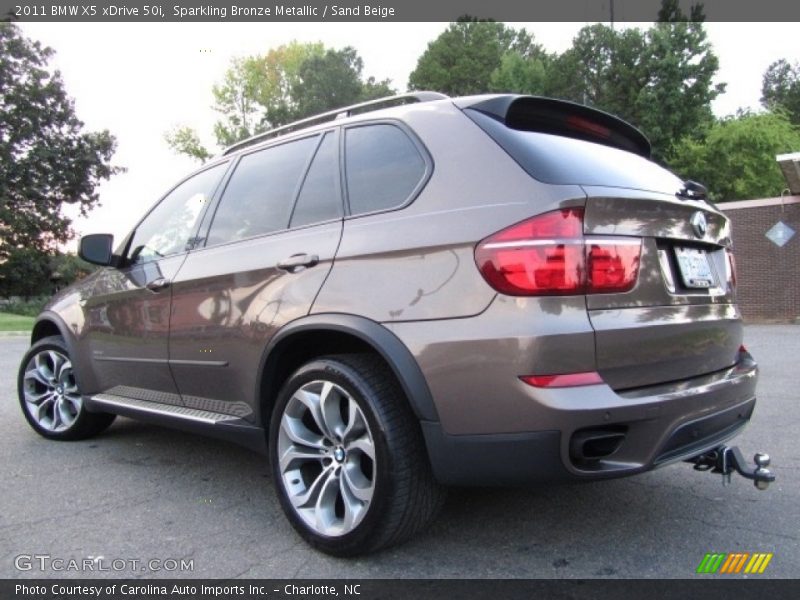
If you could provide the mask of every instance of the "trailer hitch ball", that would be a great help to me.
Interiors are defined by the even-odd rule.
[[[771,483],[770,478],[771,472],[765,467],[768,467],[770,463],[770,458],[768,454],[762,453],[756,453],[754,457],[754,461],[757,466],[755,473],[754,484],[756,488],[762,491],[767,489]]]
[[[768,470],[764,469],[758,469],[756,472],[756,479],[754,480],[754,484],[756,488],[762,491],[768,489],[771,482],[766,478],[771,474]]]
[[[770,463],[770,455],[763,453],[756,453],[753,459],[755,466],[748,466],[739,448],[721,445],[701,455],[688,460],[693,463],[696,470],[705,471],[721,474],[724,486],[730,482],[731,474],[735,472],[745,478],[753,480],[755,487],[760,490],[766,490],[775,479],[775,475],[767,468]]]

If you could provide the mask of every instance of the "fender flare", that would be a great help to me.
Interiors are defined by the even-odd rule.
[[[309,315],[290,322],[281,328],[271,339],[262,355],[259,365],[256,394],[257,398],[260,386],[269,362],[280,352],[281,346],[297,334],[313,331],[329,331],[345,333],[357,338],[373,348],[387,363],[397,378],[417,418],[422,421],[438,422],[438,414],[431,393],[421,369],[411,352],[395,334],[379,323],[363,317],[348,314],[332,313]]]

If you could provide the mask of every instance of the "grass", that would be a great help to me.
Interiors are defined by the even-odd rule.
[[[0,312],[0,332],[5,331],[29,331],[32,329],[35,319],[32,317]]]

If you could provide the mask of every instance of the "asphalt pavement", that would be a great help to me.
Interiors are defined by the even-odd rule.
[[[764,493],[740,477],[724,488],[719,476],[696,472],[683,463],[627,479],[522,490],[451,490],[444,511],[427,533],[400,547],[357,559],[334,559],[310,549],[292,530],[280,509],[264,458],[234,445],[119,418],[105,434],[84,442],[51,442],[37,436],[22,418],[16,395],[16,372],[29,340],[22,337],[0,337],[0,578],[34,577],[401,578],[696,578],[695,570],[707,552],[767,552],[775,554],[762,577],[797,578],[800,574],[800,452],[797,436],[800,431],[799,371],[800,325],[753,325],[746,327],[746,344],[761,364],[760,399],[750,426],[735,440],[749,458],[756,450],[770,453],[777,482]],[[85,561],[108,570],[76,572],[70,568]]]

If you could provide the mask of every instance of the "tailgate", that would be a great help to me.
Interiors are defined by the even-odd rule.
[[[673,195],[618,188],[584,186],[588,196],[585,215],[584,232],[588,241],[594,236],[631,236],[643,239],[637,284],[630,292],[615,294],[593,294],[586,297],[590,320],[595,331],[597,366],[602,377],[613,389],[625,389],[686,379],[726,368],[735,363],[742,336],[740,315],[735,305],[733,276],[728,254],[730,246],[730,229],[728,219],[711,205],[702,201],[680,199]]]

